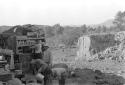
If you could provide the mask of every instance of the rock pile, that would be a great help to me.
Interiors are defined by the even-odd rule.
[[[99,60],[108,58],[109,59],[119,61],[123,61],[125,58],[125,32],[118,32],[115,36],[115,40],[119,41],[120,44],[116,45],[117,46],[110,47],[105,50],[102,52],[98,53],[96,57],[98,58],[96,59],[100,59]]]
[[[85,58],[80,57],[82,58],[78,58],[74,61],[73,62],[71,65],[72,67],[77,68],[89,68],[97,70],[96,69],[103,71],[107,70],[107,68],[109,73],[110,72],[112,73],[112,70],[120,68],[118,69],[122,69],[118,66],[119,67],[117,68],[114,68],[117,66],[116,63],[119,64],[117,63],[121,62],[125,60],[125,32],[123,31],[121,32],[119,32],[114,34],[115,36],[115,40],[118,41],[119,41],[119,43],[112,47],[109,47],[105,49],[105,50],[95,54],[91,56],[91,59],[87,61],[85,60],[83,59]],[[109,71],[109,68],[111,70]]]

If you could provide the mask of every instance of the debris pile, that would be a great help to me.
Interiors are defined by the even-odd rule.
[[[106,59],[107,58],[113,60],[119,61],[123,61],[125,58],[125,32],[119,32],[115,35],[115,39],[117,42],[118,40],[120,44],[116,45],[112,47],[110,47],[103,51],[97,54],[96,58],[100,60]]]

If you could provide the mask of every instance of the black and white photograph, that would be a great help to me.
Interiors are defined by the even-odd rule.
[[[0,0],[0,85],[125,85],[125,0]]]

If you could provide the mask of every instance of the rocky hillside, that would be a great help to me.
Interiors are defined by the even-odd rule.
[[[119,44],[116,44],[116,45],[107,47],[106,49],[100,52],[95,54],[92,57],[91,55],[91,59],[87,61],[82,58],[82,57],[75,60],[74,59],[70,66],[74,68],[89,68],[95,70],[99,70],[106,73],[113,73],[124,77],[125,79],[125,62],[124,64],[125,58],[125,33],[123,30],[122,32],[118,32],[113,35],[115,35],[113,39],[116,39],[114,40],[119,41]],[[103,45],[99,45],[101,46],[103,47]],[[100,44],[96,44],[98,45]]]
[[[99,24],[94,25],[90,25],[90,26],[96,28],[94,27],[104,26],[109,27],[113,26],[113,19],[108,19],[110,20],[107,20]]]

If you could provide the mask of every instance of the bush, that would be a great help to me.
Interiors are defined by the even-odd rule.
[[[72,30],[69,34],[63,35],[61,40],[63,44],[64,44],[69,47],[70,47],[76,44],[77,41],[79,37],[83,35],[82,31],[78,29],[73,29],[75,30]]]

